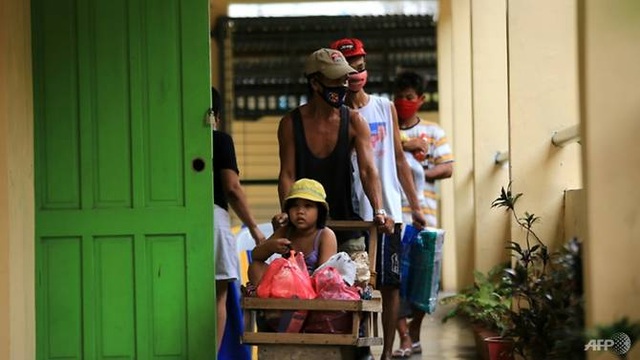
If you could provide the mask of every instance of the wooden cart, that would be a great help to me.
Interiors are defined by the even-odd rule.
[[[242,338],[243,343],[258,346],[258,356],[260,360],[277,360],[294,359],[315,360],[354,359],[357,347],[382,345],[382,339],[379,335],[378,328],[378,315],[382,310],[382,301],[379,291],[374,290],[372,300],[335,300],[315,299],[311,300],[289,299],[243,298],[242,306],[246,314],[246,322],[245,331]],[[256,321],[257,313],[266,310],[286,310],[293,311],[298,310],[345,311],[353,313],[352,320],[351,332],[347,334],[283,333],[285,332],[265,332],[259,331]],[[374,222],[356,221],[331,221],[326,225],[335,230],[369,230],[371,239],[368,250],[371,273],[370,284],[375,285],[376,274],[375,269],[375,260],[377,248],[377,230]]]

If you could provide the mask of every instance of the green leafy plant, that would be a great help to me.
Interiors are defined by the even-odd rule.
[[[570,240],[560,251],[550,252],[547,246],[534,231],[534,226],[540,219],[534,214],[525,212],[519,217],[516,208],[517,201],[523,194],[513,194],[510,183],[507,189],[502,188],[499,197],[492,202],[492,208],[503,208],[513,216],[515,222],[524,232],[524,241],[519,242],[511,241],[507,247],[515,259],[512,266],[504,270],[502,281],[508,295],[512,298],[512,307],[509,313],[513,326],[505,333],[515,338],[515,349],[520,355],[534,359],[578,359],[584,357],[584,310],[582,290],[580,242],[575,239]]]
[[[491,269],[487,274],[477,271],[474,272],[474,285],[464,289],[458,293],[444,298],[440,302],[445,305],[453,304],[454,306],[445,316],[441,321],[445,322],[454,317],[458,316],[462,316],[486,329],[500,333],[504,333],[510,330],[512,324],[510,315],[511,303],[511,297],[506,292],[507,289],[502,286],[502,273],[508,264],[500,264]]]
[[[442,299],[440,303],[456,305],[445,317],[443,321],[455,316],[462,316],[489,329],[499,332],[502,336],[514,338],[516,352],[527,359],[583,359],[585,355],[584,310],[582,283],[581,244],[577,239],[570,239],[563,247],[556,251],[551,251],[537,234],[534,229],[541,219],[533,213],[525,212],[518,216],[516,204],[522,193],[513,193],[510,185],[506,188],[502,188],[498,198],[492,202],[491,207],[505,209],[513,218],[515,223],[523,232],[523,241],[509,241],[506,247],[514,260],[511,264],[501,264],[496,266],[486,275],[476,271],[474,285],[456,294]]]

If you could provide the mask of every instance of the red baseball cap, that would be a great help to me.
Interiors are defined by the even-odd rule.
[[[330,48],[340,51],[347,58],[366,55],[362,41],[356,38],[344,38],[333,42],[330,46]]]

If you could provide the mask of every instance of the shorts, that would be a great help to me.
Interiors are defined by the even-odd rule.
[[[239,257],[236,248],[236,241],[230,229],[230,219],[228,211],[214,204],[214,245],[215,267],[215,280],[234,280],[239,279]]]
[[[400,268],[401,246],[401,237],[402,223],[396,223],[394,227],[394,234],[388,234],[378,233],[378,243],[376,255],[376,267],[377,271],[376,284],[376,288],[380,288],[382,286],[389,286],[400,287]]]

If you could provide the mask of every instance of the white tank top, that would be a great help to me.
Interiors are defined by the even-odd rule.
[[[371,135],[371,144],[375,162],[382,186],[382,196],[384,208],[388,215],[393,218],[396,223],[402,223],[401,188],[397,173],[394,145],[393,130],[393,122],[390,101],[386,98],[370,95],[368,104],[358,110],[362,117],[368,122]],[[364,220],[369,221],[373,220],[373,210],[363,188],[359,173],[355,151],[352,155],[354,196],[353,203],[354,209]]]

